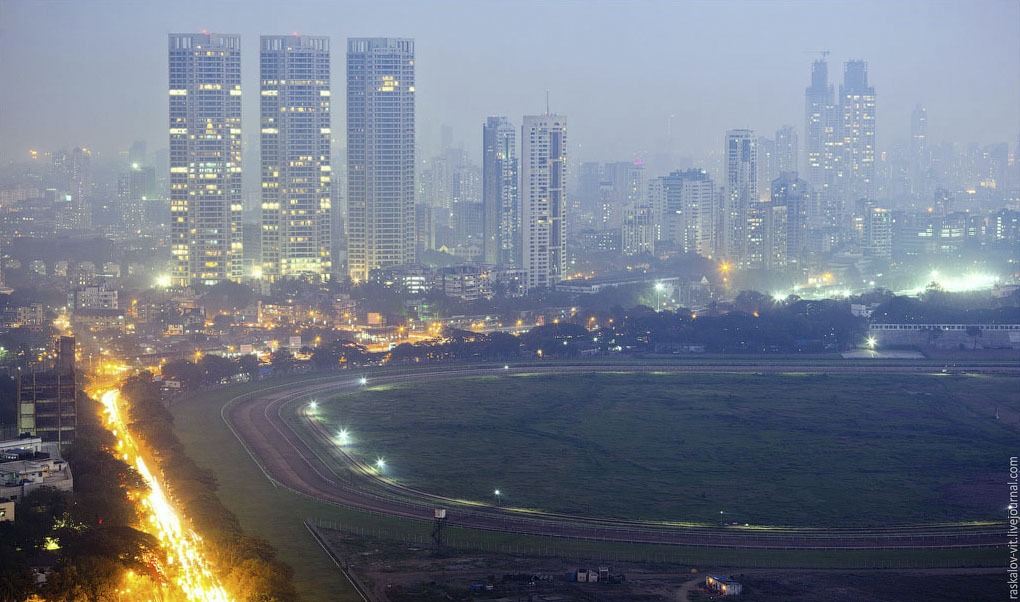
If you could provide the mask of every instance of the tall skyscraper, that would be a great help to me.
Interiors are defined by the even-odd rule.
[[[740,129],[727,132],[725,148],[726,170],[727,181],[726,186],[725,204],[722,210],[722,238],[718,255],[739,263],[743,261],[746,248],[746,232],[749,209],[752,203],[758,202],[757,185],[757,157],[756,138],[752,130]]]
[[[837,190],[841,188],[843,149],[842,124],[844,116],[835,102],[833,85],[828,82],[828,62],[823,59],[814,61],[812,66],[811,85],[805,90],[805,113],[806,161],[805,178],[812,188],[814,193],[809,213],[813,223],[818,226],[834,225],[837,219],[838,208],[843,204]]]
[[[874,194],[875,174],[875,88],[868,86],[867,63],[863,61],[848,61],[844,67],[844,81],[840,88],[840,99],[843,115],[843,149],[845,156],[846,194],[850,201],[862,198],[872,198]]]
[[[85,230],[90,228],[92,224],[91,204],[92,184],[91,153],[88,148],[75,148],[72,153],[71,170],[71,202],[70,229],[77,230]]]
[[[565,195],[567,175],[567,118],[560,115],[547,114],[524,117],[522,129],[521,174],[522,218],[522,267],[527,272],[527,288],[551,286],[565,277],[566,269]]]
[[[240,280],[242,275],[241,102],[240,37],[235,34],[169,34],[169,147],[171,222],[171,251],[174,262],[172,279],[178,286],[195,283],[214,284],[226,280]]]
[[[806,178],[816,189],[820,189],[824,181],[826,143],[827,139],[826,130],[828,124],[827,113],[832,110],[834,99],[834,87],[828,83],[827,70],[827,60],[817,60],[812,64],[811,84],[805,91]]]
[[[286,35],[261,37],[261,205],[262,209],[261,266],[263,277],[271,280],[311,274],[326,279],[331,274],[331,126],[330,53],[328,37]]]
[[[386,38],[350,38],[347,49],[348,257],[348,274],[353,281],[365,280],[372,269],[414,262],[415,255],[415,88],[414,41],[410,39]]]
[[[484,246],[484,263],[500,266],[520,264],[520,225],[518,184],[518,169],[515,128],[506,117],[489,117],[483,128],[483,163],[482,170]]]

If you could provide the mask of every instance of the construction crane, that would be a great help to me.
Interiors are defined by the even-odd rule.
[[[825,50],[812,50],[810,51],[802,51],[803,53],[816,54],[821,55],[823,60],[827,60],[827,58],[831,51]]]

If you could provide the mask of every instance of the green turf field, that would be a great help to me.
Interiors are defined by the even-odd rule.
[[[995,407],[1015,413],[1018,379],[1009,377],[937,375],[836,375],[620,374],[520,375],[469,378],[374,388],[320,402],[317,416],[331,429],[347,428],[353,451],[367,460],[386,458],[386,475],[410,486],[458,498],[493,503],[493,491],[500,488],[502,504],[552,511],[635,518],[716,523],[721,520],[763,525],[861,526],[865,525],[1000,520],[1007,460],[1016,450],[1017,427],[995,419]]]

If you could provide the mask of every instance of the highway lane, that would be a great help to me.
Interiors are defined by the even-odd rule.
[[[964,547],[1002,545],[1002,528],[998,525],[972,526],[937,525],[855,529],[789,529],[751,530],[734,527],[693,527],[643,521],[634,521],[527,512],[463,503],[380,479],[362,460],[335,448],[347,470],[338,476],[283,419],[291,404],[304,403],[310,396],[350,392],[360,387],[358,376],[349,373],[271,389],[234,400],[224,407],[223,418],[271,480],[298,493],[338,505],[395,517],[431,522],[434,508],[447,508],[450,525],[523,534],[618,542],[721,547],[799,549],[876,549]],[[454,366],[395,373],[372,373],[370,385],[430,379],[514,373],[639,371],[670,372],[841,372],[840,366],[800,364],[741,365],[676,365],[616,366],[608,365],[557,365],[504,368],[500,366]],[[866,372],[933,372],[932,366],[916,366],[868,364]],[[315,421],[306,421],[307,431],[328,442],[332,437]],[[848,372],[861,372],[861,366],[846,366]],[[988,366],[998,371],[1003,366]]]

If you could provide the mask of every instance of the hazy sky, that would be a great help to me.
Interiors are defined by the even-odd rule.
[[[839,2],[422,2],[200,1],[196,2],[0,0],[0,157],[23,159],[29,148],[44,150],[84,144],[110,154],[144,138],[152,150],[167,146],[167,32],[207,31],[242,34],[245,136],[257,131],[258,35],[296,32],[333,38],[334,132],[343,133],[345,39],[350,36],[412,37],[416,39],[418,134],[426,156],[437,150],[441,122],[454,127],[454,139],[479,154],[482,123],[488,114],[507,114],[519,125],[521,115],[545,111],[545,91],[550,90],[553,111],[568,115],[575,157],[590,160],[628,159],[665,150],[667,121],[672,114],[674,154],[698,156],[721,148],[725,129],[749,127],[769,136],[784,123],[794,124],[803,139],[805,91],[814,50],[830,50],[830,79],[841,80],[843,60],[866,59],[877,96],[878,150],[908,135],[910,112],[917,101],[927,105],[931,139],[1016,144],[1020,121],[1020,4],[1014,0]]]

